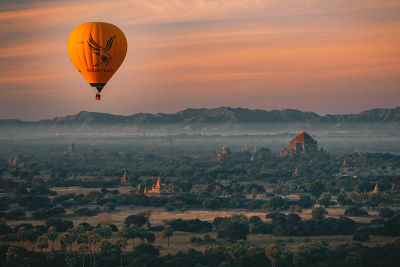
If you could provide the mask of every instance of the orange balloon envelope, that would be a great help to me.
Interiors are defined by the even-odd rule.
[[[100,100],[100,92],[117,70],[122,63],[126,55],[127,49],[127,41],[125,36],[121,30],[117,27],[115,25],[103,22],[90,22],[82,24],[73,30],[69,37],[67,46],[69,55],[72,62],[78,70],[91,86],[97,88],[96,100]]]

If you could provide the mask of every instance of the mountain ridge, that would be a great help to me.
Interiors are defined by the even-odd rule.
[[[106,124],[121,124],[125,125],[146,124],[203,123],[259,123],[282,122],[382,122],[400,122],[400,107],[392,108],[379,108],[363,111],[357,114],[341,114],[335,115],[329,114],[322,116],[313,112],[307,112],[294,109],[272,110],[251,109],[243,108],[220,107],[211,109],[203,108],[190,108],[169,114],[165,113],[137,113],[130,115],[117,115],[105,113],[82,111],[74,115],[69,115],[62,117],[57,117],[50,119],[35,121],[26,121],[14,119],[4,119],[0,120],[0,126],[11,125],[59,125]]]

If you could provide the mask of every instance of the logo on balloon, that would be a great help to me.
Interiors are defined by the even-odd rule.
[[[99,56],[100,62],[94,65],[94,66],[107,65],[109,64],[111,60],[111,55],[107,52],[111,49],[114,39],[115,39],[115,35],[110,38],[107,42],[106,47],[104,48],[93,40],[91,33],[89,39],[87,42],[89,46],[91,51],[96,55]]]

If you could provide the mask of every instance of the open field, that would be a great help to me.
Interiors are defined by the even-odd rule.
[[[288,250],[293,250],[300,245],[315,240],[327,242],[329,246],[333,248],[339,245],[353,242],[351,235],[325,236],[313,236],[299,237],[279,236],[275,236],[268,234],[249,234],[247,240],[250,246],[266,248],[271,244],[283,242]],[[205,234],[192,233],[175,231],[173,236],[170,239],[170,247],[167,246],[167,239],[162,238],[161,233],[157,232],[156,235],[156,240],[153,245],[159,248],[161,255],[174,254],[182,250],[187,250],[191,248],[202,251],[213,245],[203,244],[191,243],[190,239],[193,237],[201,237]],[[372,236],[369,242],[362,242],[363,245],[372,247],[379,246],[395,241],[397,237],[376,236]],[[22,246],[32,251],[32,246],[28,241],[23,245],[19,242],[7,242],[7,244]],[[132,240],[130,239],[126,248],[125,249],[126,252],[132,251]],[[54,249],[59,251],[60,245],[58,239],[54,244]],[[119,238],[114,234],[110,239],[111,242],[115,242]],[[141,243],[141,239],[134,239],[134,245],[136,246]],[[216,232],[206,233],[216,240]],[[72,248],[74,251],[78,250],[78,246],[75,242]],[[51,251],[50,247],[44,250],[46,253]],[[223,244],[223,242],[215,244]]]
[[[86,217],[71,217],[75,224],[87,222],[93,225],[98,223],[100,217],[109,216],[112,223],[119,227],[123,225],[123,220],[128,216],[146,210],[150,210],[152,215],[150,218],[150,224],[162,224],[166,221],[180,218],[186,220],[199,218],[198,219],[212,222],[215,217],[228,217],[234,214],[242,214],[248,217],[255,216],[259,216],[262,220],[266,220],[265,218],[266,212],[262,210],[251,210],[253,211],[239,209],[221,210],[203,210],[167,211],[163,208],[145,207],[129,206],[131,207],[118,207],[115,212],[107,213],[101,213],[96,216]],[[92,191],[100,191],[101,188],[64,187],[55,187],[50,190],[56,191],[58,195],[69,194],[67,193],[86,194]],[[344,215],[346,207],[340,207],[337,205],[326,209],[328,213],[327,217],[332,217],[337,218]],[[368,210],[369,216],[361,217],[348,217],[358,222],[367,223],[376,218],[379,212],[376,210]],[[117,187],[115,188],[108,188],[108,190],[119,190],[121,194],[128,194],[135,188],[129,187]],[[306,209],[297,214],[304,220],[311,218],[312,209]],[[287,196],[290,199],[299,199],[299,194],[292,194]],[[73,216],[72,211],[68,212]],[[393,209],[397,209],[397,207],[392,207]],[[78,206],[73,209],[79,208]]]
[[[128,207],[118,207],[116,211],[112,212],[103,212],[91,217],[74,216],[70,209],[67,214],[66,219],[74,221],[74,226],[84,222],[95,225],[101,221],[106,221],[115,225],[120,229],[124,224],[124,220],[127,216],[144,211],[151,210],[150,224],[157,225],[163,224],[167,221],[180,218],[184,220],[197,219],[212,222],[215,217],[227,217],[236,214],[246,215],[247,217],[258,216],[265,221],[266,212],[262,210],[258,210],[252,211],[240,209],[210,210],[201,209],[197,210],[185,210],[167,211],[163,208],[149,208],[134,206]],[[326,241],[332,247],[347,243],[352,242],[352,235],[326,236],[307,236],[303,237],[285,236],[276,236],[268,234],[249,234],[248,241],[251,246],[260,247],[266,247],[272,243],[283,242],[289,250],[293,250],[302,243],[314,240]],[[170,254],[174,254],[181,250],[185,250],[192,248],[203,251],[210,245],[204,244],[191,243],[190,239],[194,236],[201,237],[205,234],[192,233],[175,231],[170,243],[170,247],[167,247],[167,240],[162,238],[160,233],[156,233],[156,240],[154,245],[159,247],[162,255]],[[396,237],[375,236],[371,236],[371,240],[367,242],[363,242],[363,245],[372,246],[382,245],[396,240]],[[369,216],[363,217],[349,217],[353,220],[366,223],[379,216],[377,211],[369,210]],[[344,214],[345,208],[333,207],[327,209],[328,213],[328,217],[333,217],[337,218]],[[9,221],[8,223],[12,228],[23,223],[31,223],[35,225],[44,224],[46,221],[34,220],[21,220],[17,221]],[[307,209],[298,214],[304,219],[311,219],[311,209]],[[70,190],[57,188],[58,193],[85,191],[87,189],[75,188]],[[129,241],[126,251],[132,251],[132,240]],[[25,242],[24,246],[28,249],[32,249],[30,243]],[[113,234],[110,241],[116,241],[117,235]],[[209,235],[216,239],[216,232],[209,233]],[[139,239],[135,239],[135,246],[141,242]],[[59,249],[59,244],[57,241],[54,248]],[[91,187],[89,191],[95,190]],[[15,245],[22,245],[16,242]],[[116,188],[121,191],[120,188]]]
[[[185,220],[198,219],[211,222],[213,221],[215,217],[229,217],[235,214],[245,215],[248,217],[255,216],[259,216],[262,220],[266,221],[265,216],[267,212],[260,210],[256,210],[252,211],[239,209],[211,210],[201,209],[197,210],[177,211],[167,211],[163,208],[145,207],[132,206],[130,207],[118,207],[116,211],[112,212],[102,212],[94,216],[75,216],[70,209],[69,212],[68,210],[66,219],[74,221],[74,226],[84,222],[94,225],[106,219],[110,223],[114,224],[119,228],[123,226],[125,217],[144,211],[151,211],[150,223],[153,225],[158,225],[163,224],[167,221],[175,219],[181,219]],[[348,217],[357,222],[367,223],[378,217],[378,211],[368,210],[369,216],[361,217]],[[18,220],[7,222],[10,226],[14,227],[22,223],[32,223],[33,225],[37,225],[45,223],[45,221],[39,220]],[[327,208],[328,213],[327,217],[331,217],[338,218],[344,214],[345,208]],[[307,209],[298,214],[303,220],[310,219],[312,210],[311,209]]]
[[[69,187],[56,187],[48,188],[51,190],[57,192],[57,195],[63,195],[72,193],[79,194],[85,194],[85,195],[92,191],[99,191],[100,193],[101,188],[88,188],[73,186]],[[117,190],[122,194],[129,194],[132,189],[132,187],[117,187],[115,188],[106,188],[111,191],[116,190]]]

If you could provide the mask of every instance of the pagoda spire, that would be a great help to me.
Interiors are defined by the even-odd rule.
[[[127,181],[127,173],[125,170],[123,176],[121,179],[121,183],[126,183]]]
[[[379,192],[379,188],[377,182],[376,184],[373,191],[371,192],[374,193],[378,193]]]
[[[160,189],[160,176],[158,176],[158,177],[155,188],[158,189]]]

